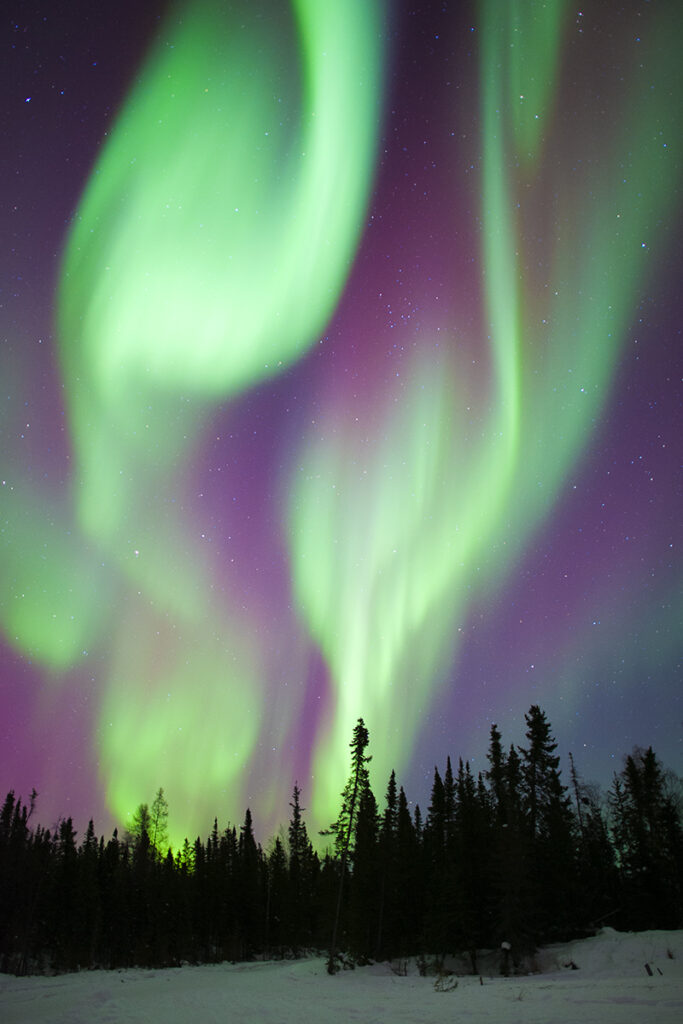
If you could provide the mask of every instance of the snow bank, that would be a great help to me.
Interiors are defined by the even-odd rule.
[[[434,979],[420,977],[415,968],[399,978],[387,963],[327,976],[324,959],[194,967],[172,970],[96,971],[50,978],[17,978],[0,975],[0,1018],[4,1024],[189,1024],[239,1024],[346,1024],[355,1020],[368,1024],[435,1024],[454,1019],[472,1024],[491,1021],[500,1024],[677,1024],[683,1019],[683,931],[620,934],[607,928],[595,938],[549,947],[539,952],[535,964],[543,973],[514,978],[460,977],[453,991],[435,991]]]

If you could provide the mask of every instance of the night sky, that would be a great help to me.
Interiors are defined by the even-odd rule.
[[[248,804],[263,841],[286,818],[297,779],[311,832],[333,820],[346,775],[352,726],[361,715],[370,729],[373,789],[381,798],[392,766],[410,799],[426,808],[434,769],[450,755],[484,771],[490,726],[497,722],[506,743],[523,743],[525,710],[539,703],[582,776],[606,786],[633,745],[651,746],[678,773],[682,766],[681,535],[680,107],[683,18],[678,2],[376,3],[369,0],[91,4],[11,2],[3,6],[0,228],[0,788],[38,797],[37,818],[49,828],[63,815],[106,833],[164,786],[174,842],[241,820]]]

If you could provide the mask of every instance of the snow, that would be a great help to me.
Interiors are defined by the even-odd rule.
[[[436,991],[434,978],[420,976],[413,961],[406,977],[396,975],[389,964],[378,964],[328,977],[323,959],[212,965],[163,970],[92,971],[63,976],[18,978],[0,974],[0,1018],[4,1024],[157,1024],[237,1024],[243,1022],[262,1024],[346,1024],[355,1020],[368,1024],[438,1024],[453,1019],[470,1024],[489,1021],[501,1024],[676,1024],[683,1020],[683,931],[624,933],[606,929],[594,938],[548,947],[538,952],[531,964],[539,973],[505,978],[490,975],[457,977],[457,987],[450,991]],[[481,958],[483,971],[500,957]]]

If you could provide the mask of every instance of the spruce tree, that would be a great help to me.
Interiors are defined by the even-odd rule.
[[[241,943],[238,919],[239,869],[239,845],[236,826],[227,826],[221,835],[219,847],[219,864],[218,877],[220,881],[219,899],[220,903],[220,919],[219,942],[221,958],[235,960],[241,956]]]
[[[443,781],[443,812],[444,844],[446,855],[448,859],[452,858],[456,815],[456,786],[453,773],[450,756],[448,756]]]
[[[357,814],[353,855],[353,869],[350,880],[350,914],[349,943],[351,951],[358,962],[366,963],[377,954],[377,940],[380,906],[379,832],[377,803],[369,785],[361,795]]]
[[[492,781],[493,830],[491,839],[490,872],[492,886],[491,913],[491,932],[493,946],[505,944],[501,967],[504,973],[517,968],[523,955],[533,947],[530,844],[525,826],[521,792],[522,786],[522,770],[519,754],[513,744],[505,755],[498,747],[500,735],[496,737],[492,730],[492,742],[490,758],[491,770],[496,772],[496,781]]]
[[[583,782],[576,768],[573,757],[570,752],[570,779],[576,807],[576,819],[578,828],[576,853],[577,873],[580,880],[576,895],[577,905],[576,910],[577,922],[581,930],[591,931],[606,920],[612,920],[618,908],[618,878],[614,850],[611,843],[597,788]]]
[[[128,873],[130,892],[130,902],[129,906],[132,922],[132,930],[135,940],[132,951],[132,963],[142,966],[151,966],[153,962],[155,919],[155,909],[153,897],[153,874],[155,862],[155,856],[150,844],[148,828],[149,816],[147,805],[140,805],[146,811],[142,817],[143,825],[134,841]]]
[[[369,733],[361,717],[354,728],[351,743],[351,769],[349,778],[342,793],[342,806],[337,820],[331,825],[329,831],[335,836],[335,855],[342,860],[353,850],[355,817],[362,797],[369,787],[369,774],[367,765],[371,760],[370,756],[365,757],[364,752],[369,743]]]
[[[489,768],[486,772],[486,778],[490,786],[492,807],[495,819],[499,823],[505,819],[506,809],[505,762],[505,756],[502,745],[502,737],[497,725],[493,724],[490,731],[490,743],[488,753]]]
[[[554,755],[557,745],[551,733],[551,727],[544,713],[538,705],[532,705],[526,716],[528,748],[522,750],[522,779],[525,813],[530,838],[534,841],[547,830],[549,809],[560,790],[563,794],[566,790],[559,782],[559,756]]]
[[[239,843],[238,896],[238,920],[243,949],[242,958],[248,958],[259,948],[263,931],[264,909],[262,905],[262,898],[260,870],[260,854],[254,837],[251,811],[247,807],[244,823],[240,831]]]
[[[78,926],[81,936],[79,944],[80,962],[90,964],[94,962],[100,942],[101,910],[99,879],[100,848],[95,832],[92,818],[88,824],[85,836],[78,853],[78,871],[79,913],[80,919]]]
[[[59,822],[56,845],[57,854],[53,882],[52,904],[54,915],[53,923],[54,935],[54,965],[58,971],[73,970],[80,966],[78,954],[79,915],[78,896],[78,859],[75,831],[70,817]]]
[[[454,855],[450,871],[450,886],[449,899],[451,915],[449,927],[453,943],[468,953],[473,973],[477,973],[477,949],[488,944],[490,925],[489,867],[490,841],[486,811],[481,796],[470,769],[469,762],[465,764],[460,759],[457,780],[454,831]]]
[[[287,913],[290,906],[289,891],[289,877],[287,859],[281,839],[277,835],[267,860],[266,868],[267,878],[267,889],[264,944],[266,954],[270,956],[274,953],[282,956],[289,937]]]
[[[307,831],[300,802],[301,792],[296,782],[290,806],[292,810],[288,831],[289,847],[289,904],[287,914],[289,925],[289,941],[296,956],[302,945],[307,946],[312,944],[314,925],[314,889],[317,872],[317,861]]]
[[[415,826],[411,817],[407,799],[402,786],[398,796],[396,837],[396,873],[397,905],[396,920],[391,951],[394,956],[407,956],[416,952],[418,939],[423,932],[425,877],[421,833]],[[420,809],[416,808],[416,818]]]
[[[651,746],[644,750],[636,748],[625,760],[622,772],[615,778],[609,797],[625,906],[623,926],[634,928],[674,928],[679,926],[683,912],[683,902],[681,894],[681,815],[676,800],[667,791],[663,769]]]
[[[332,824],[330,830],[335,836],[335,848],[340,861],[340,872],[337,899],[328,964],[328,973],[336,973],[337,938],[342,906],[344,880],[349,852],[353,850],[353,844],[355,817],[360,801],[369,790],[369,775],[367,765],[372,758],[364,754],[369,742],[369,734],[362,718],[358,718],[350,745],[351,751],[351,773],[342,794],[342,808],[337,821]]]
[[[564,937],[571,929],[574,923],[576,884],[574,849],[574,821],[566,788],[561,782],[560,759],[555,753],[557,747],[547,717],[538,705],[532,705],[526,716],[528,746],[522,750],[522,792],[527,834],[530,845],[535,933],[535,941]]]
[[[392,770],[386,791],[385,804],[379,836],[379,871],[380,883],[377,938],[377,956],[381,957],[387,948],[391,948],[395,927],[395,920],[399,897],[397,890],[397,847],[398,803],[395,771]]]
[[[452,878],[446,852],[446,809],[444,785],[437,767],[435,766],[430,803],[424,828],[423,839],[426,902],[425,911],[425,940],[428,948],[442,955],[446,951],[451,914]]]

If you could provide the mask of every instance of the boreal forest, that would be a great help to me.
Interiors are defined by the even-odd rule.
[[[340,797],[339,815],[324,835],[310,837],[305,820],[304,794],[294,783],[288,825],[263,848],[258,842],[249,808],[240,826],[214,824],[206,838],[186,839],[180,850],[169,849],[167,834],[169,808],[161,787],[150,805],[140,804],[128,833],[98,838],[92,820],[81,838],[67,817],[52,831],[36,824],[40,801],[35,791],[26,802],[10,791],[0,813],[0,970],[18,974],[136,966],[156,967],[268,957],[295,957],[324,949],[330,972],[356,963],[416,957],[437,962],[447,954],[466,954],[475,974],[480,950],[500,949],[500,972],[513,974],[526,954],[543,943],[590,935],[606,924],[620,930],[673,929],[683,926],[683,809],[681,779],[662,765],[651,747],[627,754],[606,795],[583,781],[572,756],[563,770],[546,713],[534,704],[526,715],[526,746],[506,746],[496,725],[491,727],[486,770],[475,775],[464,761],[435,768],[429,804],[423,812],[410,804],[393,771],[379,800],[370,786],[370,736],[360,718],[350,741],[350,772]]]

